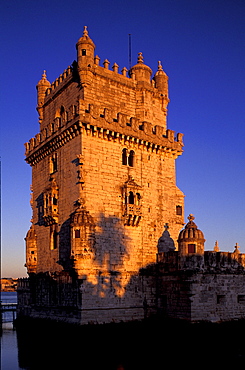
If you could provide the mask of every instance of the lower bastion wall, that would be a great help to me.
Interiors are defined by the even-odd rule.
[[[115,294],[114,284],[120,284],[120,280],[113,277],[107,279],[107,288],[100,283],[96,286],[84,281],[61,275],[55,279],[47,274],[38,274],[26,279],[20,279],[18,287],[18,318],[26,317],[48,319],[79,324],[100,324],[114,322],[125,322],[137,320],[141,320],[155,313],[155,280],[149,276],[133,276],[128,284],[124,289],[124,294],[120,296]]]
[[[56,276],[45,274],[33,274],[27,279],[20,279],[18,286],[18,317],[46,318],[65,322],[81,324],[96,323],[125,322],[144,319],[153,315],[191,321],[206,321],[217,322],[245,318],[245,278],[244,267],[237,262],[243,257],[224,253],[205,252],[204,256],[195,255],[184,258],[177,252],[158,254],[158,262],[147,267],[132,275],[125,286],[124,283],[127,278],[123,274],[117,275],[111,272],[106,275],[98,276],[96,283],[85,279],[73,278],[63,271]]]

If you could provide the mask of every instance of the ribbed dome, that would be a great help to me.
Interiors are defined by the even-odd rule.
[[[49,81],[47,80],[46,71],[45,69],[42,76],[42,77],[41,81],[40,79],[37,85],[37,87],[43,86],[47,88],[49,88],[51,85]]]
[[[90,215],[88,211],[86,211],[84,206],[81,206],[72,214],[71,219],[71,225],[73,226],[77,226],[92,225],[94,224],[92,216]]]
[[[26,235],[26,238],[24,238],[29,240],[31,239],[35,239],[36,237],[36,235],[34,225],[32,225],[28,231]]]
[[[179,232],[178,242],[183,241],[192,241],[196,240],[201,241],[205,241],[203,232],[197,228],[197,226],[193,221],[195,218],[191,213],[188,217],[189,222],[188,222],[183,230]]]
[[[152,76],[152,71],[150,67],[144,64],[143,57],[142,52],[138,53],[138,59],[137,64],[133,66],[130,70],[130,74],[132,78],[133,73],[135,75],[135,79],[139,81],[145,81],[150,82],[151,74]]]
[[[164,76],[168,77],[167,76],[162,67],[161,62],[162,61],[158,61],[158,69],[156,73],[155,72],[155,77],[158,76]]]
[[[84,26],[83,36],[80,38],[79,39],[77,43],[77,47],[82,44],[89,44],[93,46],[94,49],[95,47],[95,45],[91,38],[89,37],[87,29],[87,26]]]

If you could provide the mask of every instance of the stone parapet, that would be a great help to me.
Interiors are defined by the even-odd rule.
[[[189,270],[196,271],[200,271],[206,273],[234,273],[236,274],[245,273],[245,254],[239,253],[221,252],[205,251],[203,255],[195,254],[191,254],[184,256],[182,256],[176,251],[172,252],[163,252],[157,254],[157,262],[159,265],[159,270],[162,273],[172,273],[183,270],[184,271]]]
[[[174,131],[168,129],[165,135],[161,126],[154,126],[149,122],[140,122],[134,117],[129,118],[125,115],[118,113],[117,118],[110,123],[106,118],[106,113],[95,119],[90,112],[85,112],[69,122],[65,125],[57,124],[53,124],[44,129],[33,138],[30,139],[25,145],[25,153],[27,162],[32,164],[33,158],[43,154],[47,151],[49,154],[79,134],[83,128],[85,133],[111,140],[121,140],[125,142],[129,141],[139,145],[143,145],[152,150],[160,151],[175,158],[182,154],[183,150],[183,134],[178,133],[175,138]]]

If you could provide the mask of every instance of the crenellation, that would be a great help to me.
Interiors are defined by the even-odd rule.
[[[167,130],[166,135],[162,135],[164,131],[162,127],[157,125],[153,126],[150,122],[143,122],[140,126],[140,122],[136,117],[131,117],[128,119],[126,115],[121,113],[117,113],[116,123],[111,117],[109,108],[104,108],[104,114],[100,115],[93,105],[90,105],[89,112],[85,112],[85,115],[81,118],[85,126],[86,130],[90,130],[90,124],[99,120],[101,126],[107,127],[109,128],[104,131],[106,136],[111,136],[109,132],[115,132],[116,129],[121,131],[121,127],[125,133],[125,129],[132,134],[126,136],[126,141],[139,139],[135,137],[137,131],[138,136],[142,136],[143,132],[146,136],[151,136],[151,140],[163,142],[166,137],[168,145],[177,144],[172,150],[176,150],[176,154],[179,155],[182,153],[183,140],[182,142],[183,134],[178,134],[175,139],[173,130]],[[29,142],[25,144],[26,148],[26,155],[27,155],[52,136],[57,132],[62,131],[63,127],[59,118],[57,116],[54,122],[48,124],[47,128],[42,129],[41,133],[37,134],[35,138],[31,138]],[[77,131],[79,131],[76,123],[72,125],[73,120],[70,123],[71,126],[62,132],[61,140],[64,137],[65,133],[71,138],[75,136]],[[146,146],[155,147],[156,144],[145,140]],[[93,132],[98,131],[98,126],[93,126]],[[78,126],[81,127],[82,123],[80,119],[79,121]],[[103,131],[103,127],[99,127],[101,134]],[[125,135],[122,134],[122,139],[124,139]],[[113,127],[115,131],[110,130]],[[121,135],[118,131],[117,135]],[[132,124],[127,124],[128,121]],[[75,119],[80,117],[76,116]],[[90,123],[85,123],[86,121]]]

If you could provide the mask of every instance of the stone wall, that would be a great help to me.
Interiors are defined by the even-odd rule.
[[[115,292],[115,285],[120,286],[120,279],[115,276],[100,276],[98,285],[93,285],[85,280],[74,280],[67,274],[62,273],[54,278],[46,274],[41,274],[33,275],[27,279],[19,279],[18,288],[18,318],[22,317],[43,318],[58,321],[80,324],[96,323],[125,322],[143,319],[150,316],[156,312],[155,301],[155,281],[152,277],[140,275],[131,277],[130,281],[124,289],[124,294],[119,297]]]
[[[158,254],[157,294],[158,300],[158,311],[169,317],[176,318],[187,319],[193,321],[223,321],[237,319],[243,319],[245,316],[245,286],[244,255],[239,253],[217,252],[212,252],[206,251],[203,256],[198,255],[180,256],[179,252],[162,253]]]

